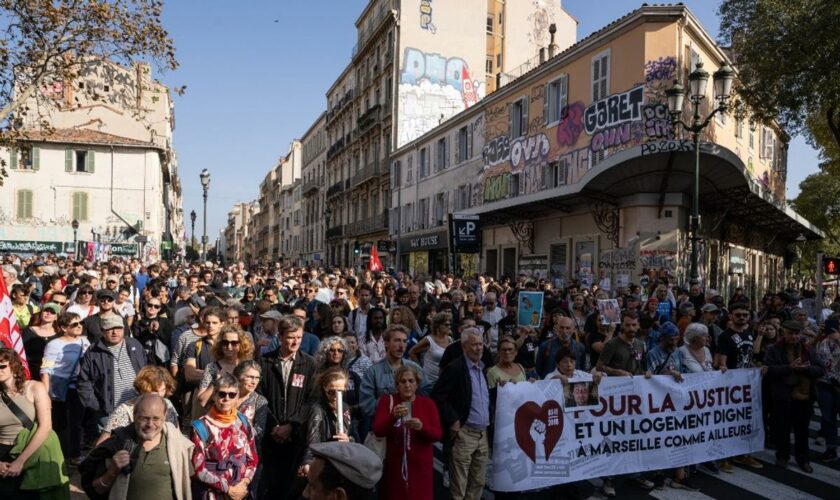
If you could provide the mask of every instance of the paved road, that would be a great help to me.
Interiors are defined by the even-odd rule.
[[[688,492],[667,487],[661,490],[645,491],[631,484],[616,480],[615,485],[618,499],[696,500],[720,499],[753,500],[767,499],[776,500],[787,500],[840,499],[840,461],[823,463],[818,461],[818,456],[825,451],[824,441],[817,439],[819,427],[819,410],[816,410],[810,425],[813,474],[804,474],[793,460],[786,470],[776,466],[774,452],[768,449],[752,455],[764,465],[764,469],[754,469],[733,464],[733,473],[721,472],[715,476],[700,469],[693,479],[696,485],[700,488],[700,492]],[[442,479],[442,462],[435,460],[436,498],[442,500],[448,498]],[[591,500],[605,498],[598,489],[602,483],[598,480],[591,480],[585,485],[584,492]],[[516,500],[546,500],[554,498],[546,492],[521,493]],[[483,498],[491,500],[495,497],[488,490]]]

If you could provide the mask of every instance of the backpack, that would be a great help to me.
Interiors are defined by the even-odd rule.
[[[205,424],[202,419],[195,419],[192,424],[192,428],[202,443],[206,448],[209,438],[209,432]],[[250,436],[252,432],[250,423],[245,415],[237,410],[237,417],[245,429],[247,434]]]

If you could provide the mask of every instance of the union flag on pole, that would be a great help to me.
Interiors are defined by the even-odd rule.
[[[369,265],[369,270],[372,272],[380,272],[384,270],[384,268],[378,255],[378,251],[376,242],[371,247]]]
[[[1,274],[0,277],[0,341],[3,345],[12,349],[16,352],[22,361],[25,373],[28,379],[30,375],[25,353],[20,329],[18,325],[12,302],[6,284]]]

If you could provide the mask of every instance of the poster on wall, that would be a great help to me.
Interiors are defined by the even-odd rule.
[[[543,309],[543,304],[544,292],[533,292],[519,291],[518,297],[517,325],[537,328],[541,325]]]
[[[593,275],[593,262],[595,250],[595,241],[580,241],[575,243],[575,273],[578,278],[582,280],[582,275]]]

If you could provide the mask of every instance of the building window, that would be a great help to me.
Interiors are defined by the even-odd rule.
[[[510,105],[509,116],[509,129],[511,133],[511,138],[517,138],[527,134],[528,122],[528,101],[527,97],[523,97],[514,102]]]
[[[420,149],[419,172],[418,178],[422,179],[428,176],[429,172],[428,167],[428,151],[426,147]]]
[[[592,58],[591,65],[592,97],[592,102],[598,101],[607,97],[609,90],[610,64],[610,53],[609,49]]]
[[[561,161],[552,163],[548,165],[548,170],[546,178],[546,184],[548,188],[555,188],[566,184],[566,177],[569,164],[568,158]]]
[[[743,138],[743,119],[739,117],[736,117],[735,126],[735,137],[739,139]]]
[[[436,160],[436,172],[445,169],[448,165],[447,137],[443,137],[437,141],[436,152],[437,157]]]
[[[447,214],[447,199],[446,197],[447,193],[438,193],[435,198],[434,219],[433,221],[434,225],[442,225],[443,221]]]
[[[72,213],[73,219],[83,222],[88,221],[88,194],[84,192],[76,192],[72,194]]]
[[[34,146],[22,150],[12,149],[10,152],[10,160],[9,164],[11,169],[27,170],[31,170],[35,171],[39,170],[40,162],[40,148]]]
[[[752,121],[750,122],[749,131],[749,142],[748,140],[749,149],[751,150],[755,149],[754,148],[755,123]]]
[[[465,126],[458,130],[457,153],[456,155],[458,164],[467,160],[472,157],[472,147],[469,127]]]
[[[407,161],[406,183],[406,184],[410,184],[413,180],[413,156],[408,156]]]
[[[419,229],[425,229],[425,228],[429,221],[429,217],[430,213],[429,208],[429,198],[425,198],[420,200],[419,211]]]
[[[487,58],[486,63],[486,67],[485,69],[487,74],[492,74],[493,72],[493,60],[492,56]]]
[[[79,150],[65,149],[65,172],[77,172],[94,173],[95,169],[95,155],[93,151],[83,150]]]
[[[29,219],[33,217],[33,192],[30,190],[18,190],[16,194],[17,202],[17,219]]]
[[[562,119],[564,111],[568,104],[568,75],[563,75],[547,84],[546,93],[545,106],[548,108],[544,114],[547,120],[547,124],[553,124],[558,122]]]
[[[494,25],[494,19],[492,15],[491,16],[487,16],[486,25],[486,29],[487,33],[493,33]]]

